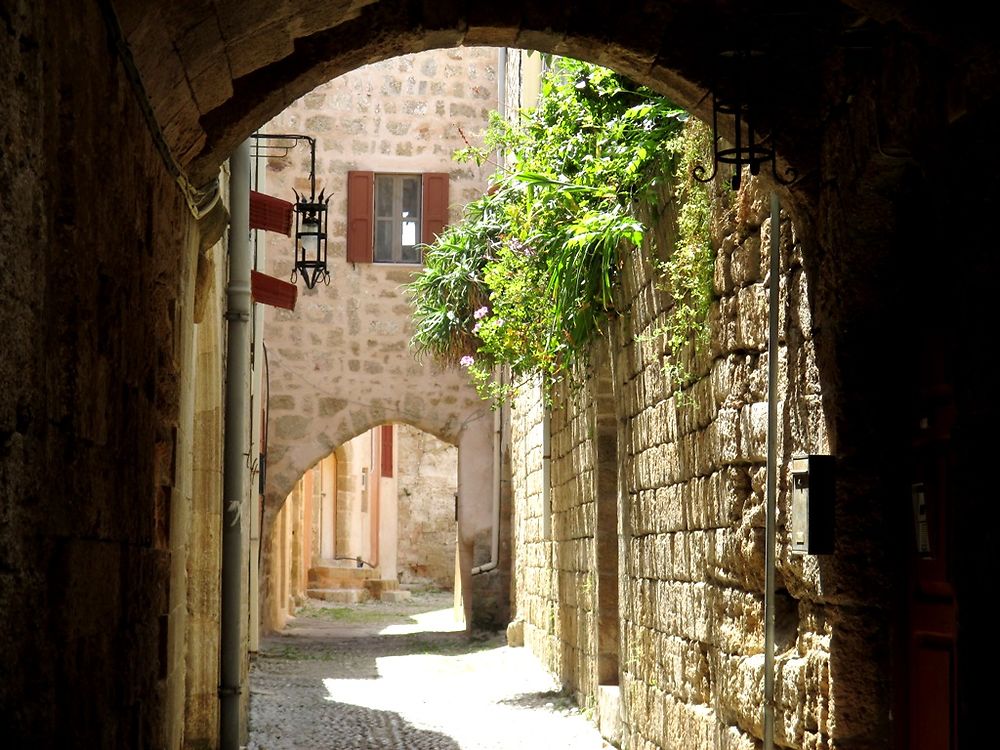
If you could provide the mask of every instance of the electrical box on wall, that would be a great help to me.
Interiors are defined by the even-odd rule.
[[[834,457],[826,455],[793,456],[791,469],[792,481],[790,550],[793,554],[810,555],[832,554],[834,550]]]

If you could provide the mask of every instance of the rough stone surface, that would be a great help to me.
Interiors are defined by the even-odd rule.
[[[620,662],[612,681],[621,683],[625,737],[631,746],[668,747],[735,730],[745,743],[760,738],[763,563],[763,479],[766,431],[767,305],[759,248],[769,246],[767,228],[747,206],[757,199],[752,185],[733,198],[732,208],[717,207],[714,228],[719,248],[709,350],[687,361],[696,378],[679,393],[671,390],[662,338],[653,335],[671,301],[641,249],[624,264],[620,316],[611,339],[619,444],[625,449],[615,478],[602,494],[621,497],[625,505],[611,522],[622,565],[618,606]],[[543,407],[537,393],[522,393],[514,411],[514,471],[517,613],[524,621],[526,644],[586,702],[599,697],[600,575],[611,571],[596,562],[599,543],[598,497],[599,380],[591,376],[579,390],[557,390],[550,413],[551,465],[548,489],[543,479]],[[825,597],[822,580],[787,552],[787,534],[783,522],[779,539],[779,589],[781,593],[777,741],[791,747],[832,747],[838,696],[856,695],[855,675],[845,674],[833,683],[829,665],[833,620],[849,630],[853,616]],[[787,473],[792,452],[827,453],[830,447],[818,401],[806,395],[821,393],[812,345],[813,331],[788,314],[807,293],[800,251],[789,230],[784,237],[779,352],[782,359],[779,506],[782,521],[788,518]]]
[[[455,519],[455,494],[457,490],[457,449],[426,433],[401,424],[397,429],[398,441],[397,463],[399,495],[398,502],[398,548],[397,567],[402,583],[432,584],[450,590],[454,586],[455,546],[457,527]]]
[[[0,205],[5,218],[0,227],[0,329],[0,612],[0,719],[8,746],[176,747],[184,733],[186,679],[200,702],[203,684],[216,685],[210,653],[205,666],[185,663],[186,633],[212,620],[211,606],[196,606],[189,620],[188,603],[212,600],[200,563],[217,571],[207,544],[205,560],[188,558],[191,523],[212,516],[191,475],[196,471],[220,471],[210,452],[191,459],[196,428],[215,445],[220,436],[207,424],[194,425],[195,411],[219,406],[196,398],[194,380],[193,278],[200,242],[198,228],[156,148],[129,80],[114,53],[98,3],[54,3],[42,7],[6,2],[0,10]]]

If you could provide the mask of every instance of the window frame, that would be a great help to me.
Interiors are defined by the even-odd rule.
[[[423,261],[421,246],[423,219],[423,175],[419,173],[375,172],[373,176],[373,229],[372,262],[382,264],[421,265]],[[414,241],[413,245],[403,245],[403,227],[408,218],[403,206],[406,180],[415,183],[417,192],[416,201]],[[380,184],[392,183],[391,207],[389,215],[380,215],[379,210],[379,196]],[[390,225],[389,235],[391,242],[389,257],[380,257],[379,228],[387,223]],[[416,259],[403,259],[404,248],[411,248],[416,254]]]
[[[375,245],[375,171],[350,170],[347,174],[347,184],[346,261],[350,263],[374,263]],[[418,235],[419,239],[417,246],[432,244],[437,236],[441,235],[449,222],[450,205],[449,198],[451,174],[446,172],[385,172],[378,172],[378,175],[418,176],[420,190]],[[423,264],[422,248],[419,259],[412,261],[376,261],[383,265],[419,266]]]

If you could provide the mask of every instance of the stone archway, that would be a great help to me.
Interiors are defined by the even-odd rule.
[[[0,234],[6,272],[0,275],[3,329],[11,334],[0,361],[0,481],[3,491],[0,649],[8,678],[0,688],[0,705],[18,707],[8,723],[11,742],[126,747],[163,745],[170,720],[162,703],[164,680],[175,679],[165,646],[166,552],[152,538],[165,502],[183,497],[173,469],[186,366],[176,342],[188,320],[196,250],[184,233],[199,234],[175,180],[200,185],[210,180],[234,143],[322,79],[394,53],[466,43],[514,44],[597,59],[671,93],[696,111],[707,84],[711,41],[727,29],[730,3],[458,4],[387,2],[336,4],[187,2],[57,1],[6,6],[0,11],[4,91],[0,160],[6,220]],[[865,553],[891,554],[901,544],[871,512],[894,516],[906,437],[892,376],[915,386],[894,353],[922,335],[909,311],[936,308],[940,286],[955,304],[936,322],[966,353],[991,340],[995,315],[984,313],[996,267],[982,219],[996,212],[996,197],[977,185],[955,195],[977,211],[955,227],[952,188],[965,182],[958,164],[978,164],[995,149],[967,149],[980,129],[982,105],[1000,90],[993,26],[961,4],[911,8],[902,3],[852,0],[821,5],[826,30],[779,82],[787,160],[807,178],[794,191],[817,280],[814,323],[821,333],[820,366],[831,380],[838,447],[852,459],[851,502],[842,533],[871,542],[842,559],[870,601],[898,571]],[[971,457],[995,439],[996,406],[974,356],[955,373],[963,444]],[[970,547],[959,567],[969,598],[983,615],[964,652],[964,664],[986,670],[988,596],[978,594],[992,536]],[[993,490],[969,457],[961,467],[963,496],[976,499],[962,526],[971,533]],[[899,198],[910,169],[924,173],[928,196]],[[971,718],[985,716],[985,700],[969,689],[960,713]],[[838,34],[862,15],[872,22],[848,45]],[[910,269],[904,285],[891,272],[901,264]],[[816,25],[793,16],[784,29]],[[52,608],[39,618],[38,591]],[[889,402],[892,417],[873,417]],[[922,266],[909,264],[915,248]]]
[[[754,14],[736,18],[727,2],[702,3],[695,9],[683,3],[636,4],[631,8],[571,3],[481,5],[474,7],[382,0],[362,4],[288,7],[275,5],[255,13],[238,6],[204,9],[179,7],[168,12],[148,5],[119,9],[124,38],[133,44],[135,62],[171,153],[196,186],[210,179],[231,150],[256,127],[319,84],[371,62],[433,48],[485,45],[525,48],[588,59],[612,67],[667,94],[687,110],[705,117],[711,111],[706,96],[717,53],[738,44],[740,36],[753,36],[756,44],[781,44],[796,51],[796,64],[785,67],[769,84],[775,94],[816,89],[822,63],[841,42],[839,35],[865,18],[861,13],[834,1],[812,6],[810,12],[790,17],[777,6],[757,7]],[[785,155],[801,174],[815,166],[817,103],[812,97],[787,97],[777,115],[791,132]]]

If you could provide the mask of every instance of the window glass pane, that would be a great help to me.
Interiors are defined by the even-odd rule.
[[[419,246],[414,245],[412,246],[403,246],[401,252],[401,262],[408,263],[419,263],[421,260],[421,251]]]
[[[420,178],[413,176],[411,177],[402,177],[403,198],[402,209],[404,217],[419,217],[420,207]]]
[[[374,261],[391,262],[393,259],[393,236],[392,229],[393,223],[391,219],[384,220],[380,219],[376,221]]]
[[[417,242],[417,224],[415,221],[405,220],[402,223],[401,245],[405,247],[415,245]]]
[[[394,181],[392,176],[376,176],[376,216],[381,217],[391,217],[393,214],[393,183]]]

